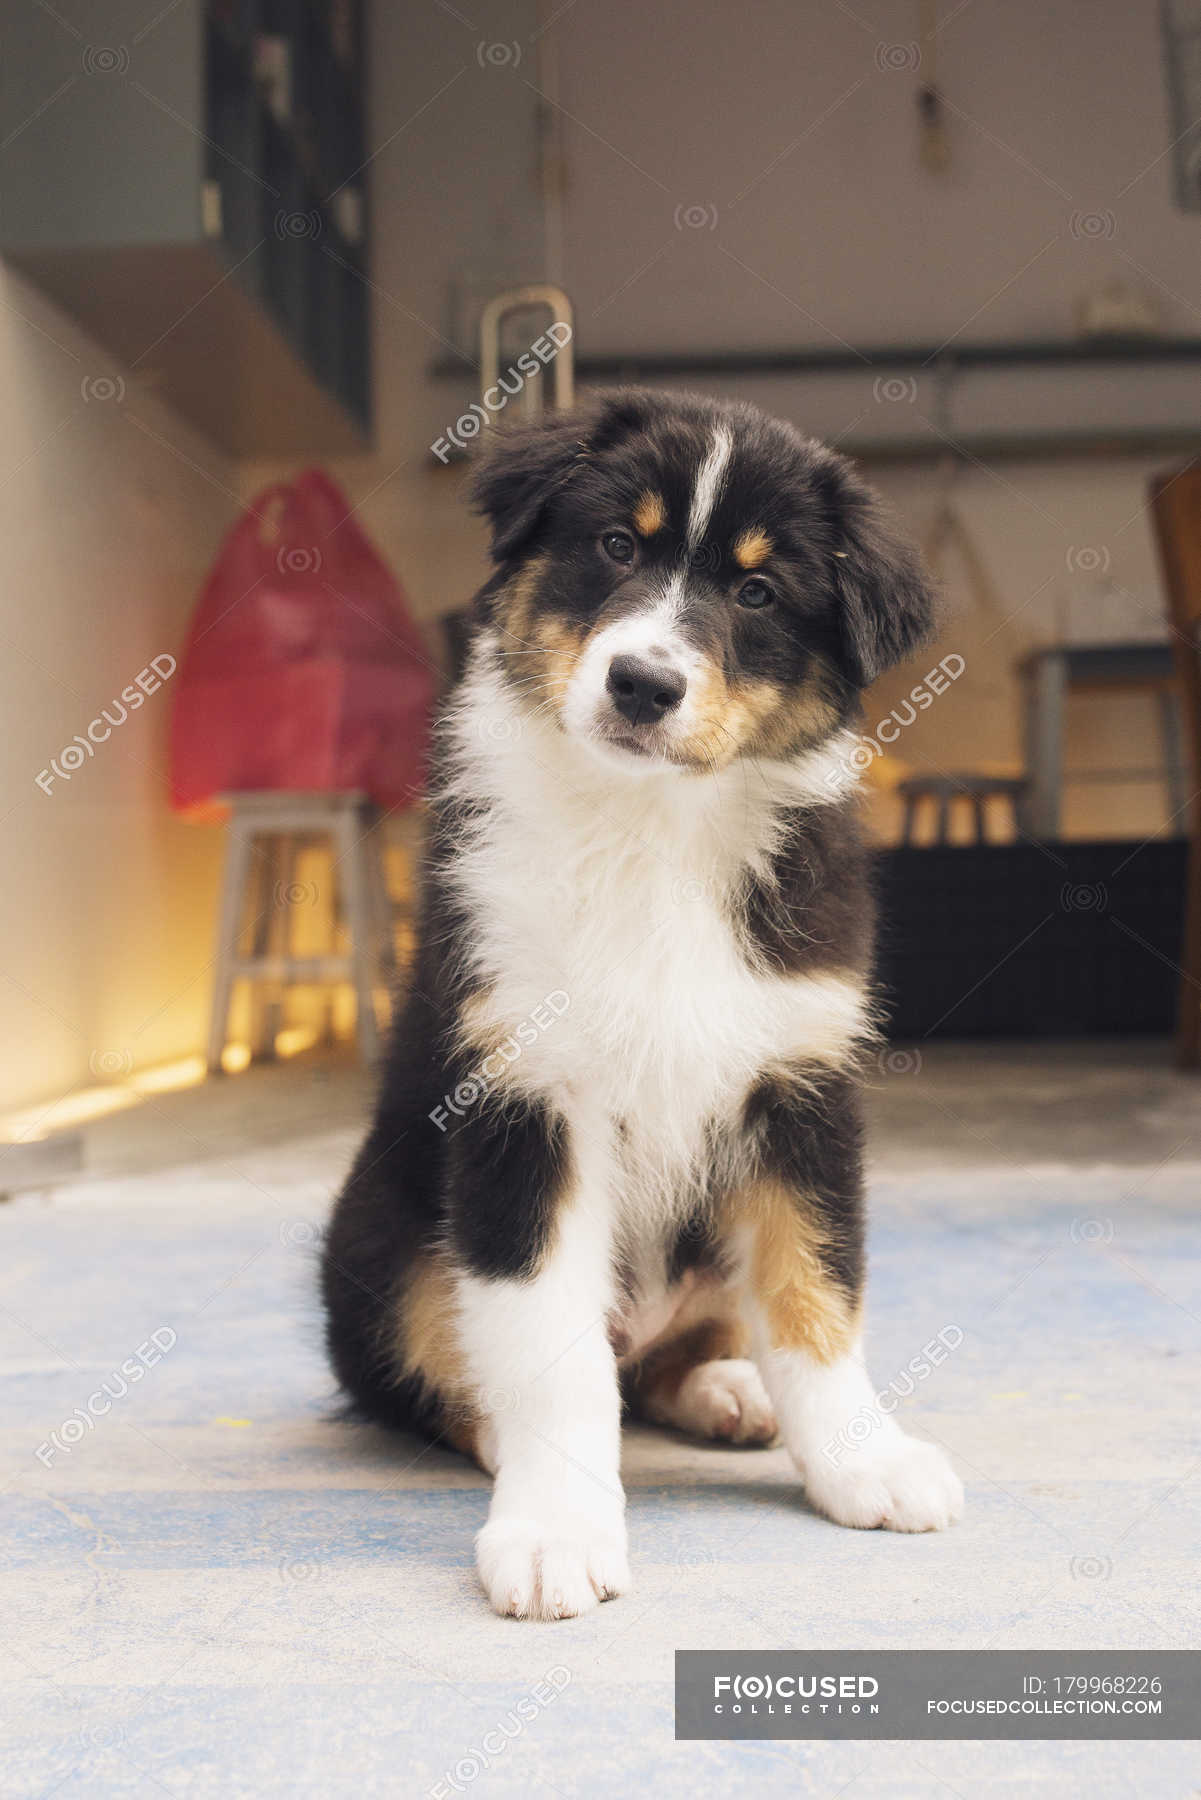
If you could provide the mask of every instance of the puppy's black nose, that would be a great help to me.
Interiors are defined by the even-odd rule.
[[[677,707],[684,696],[687,684],[684,675],[671,665],[651,662],[633,654],[614,657],[610,665],[606,684],[617,710],[633,724],[653,723]]]

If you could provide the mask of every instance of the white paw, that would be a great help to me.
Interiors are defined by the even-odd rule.
[[[805,1462],[803,1472],[807,1495],[815,1507],[840,1524],[861,1529],[884,1528],[908,1533],[944,1529],[961,1516],[964,1502],[963,1486],[944,1453],[937,1446],[905,1435],[894,1427],[842,1452],[835,1465],[821,1450]]]
[[[623,1525],[606,1531],[586,1522],[560,1519],[542,1521],[524,1517],[504,1516],[489,1520],[476,1539],[478,1573],[493,1607],[500,1615],[551,1620],[576,1616],[625,1591],[630,1583]]]
[[[757,1369],[751,1361],[730,1359],[699,1364],[687,1374],[670,1406],[663,1409],[665,1419],[679,1428],[705,1437],[723,1439],[742,1445],[764,1445],[775,1439],[777,1428],[775,1414]]]

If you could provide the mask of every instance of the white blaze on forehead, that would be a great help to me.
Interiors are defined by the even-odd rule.
[[[724,480],[732,446],[732,436],[725,427],[717,427],[714,433],[709,451],[698,472],[692,495],[687,531],[687,541],[690,549],[697,549],[706,530]]]

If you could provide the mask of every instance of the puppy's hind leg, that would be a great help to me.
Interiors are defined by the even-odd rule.
[[[620,1401],[615,1360],[606,1329],[613,1298],[611,1209],[604,1167],[593,1166],[566,1122],[537,1101],[509,1100],[501,1114],[478,1113],[458,1128],[451,1146],[451,1218],[453,1246],[463,1266],[457,1278],[459,1333],[464,1366],[479,1415],[477,1455],[496,1476],[489,1517],[477,1540],[478,1573],[496,1611],[520,1617],[559,1618],[578,1614],[623,1591],[629,1582],[620,1474]]]
[[[652,1422],[662,1424],[703,1439],[746,1446],[771,1444],[777,1433],[776,1415],[754,1362],[748,1359],[749,1336],[737,1319],[717,1317],[688,1327],[661,1345],[656,1345],[628,1379],[627,1390],[631,1410]]]

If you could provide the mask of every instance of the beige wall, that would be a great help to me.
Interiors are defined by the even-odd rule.
[[[105,707],[118,719],[113,702],[154,656],[177,656],[199,584],[233,510],[233,476],[219,456],[133,382],[107,399],[107,382],[123,380],[120,369],[32,289],[5,272],[0,278],[0,416],[4,420],[0,484],[0,719],[0,789],[7,877],[0,885],[0,1108],[20,1105],[93,1082],[94,1071],[159,1063],[198,1046],[204,1024],[219,833],[174,821],[166,806],[166,736],[172,683],[152,693],[67,781],[49,775],[49,793],[35,779]]]
[[[1067,637],[1162,637],[1161,596],[1145,495],[1155,459],[1129,457],[999,465],[1002,479],[978,468],[963,469],[947,488],[936,471],[890,468],[874,471],[879,485],[921,543],[928,546],[939,509],[946,497],[968,532],[968,549],[952,536],[938,559],[944,591],[944,622],[938,645],[909,669],[884,679],[868,697],[866,725],[872,729],[937,658],[955,651],[967,662],[965,672],[897,741],[886,764],[876,765],[885,788],[902,774],[977,769],[1010,774],[1022,767],[1021,712],[1015,665],[1031,648]],[[1131,771],[1138,779],[1071,782],[1065,788],[1064,827],[1075,837],[1142,837],[1167,826],[1170,812],[1163,779],[1159,715],[1152,697],[1079,695],[1066,710],[1065,759],[1069,772]],[[898,826],[897,808],[884,802],[876,809],[879,829],[890,836]]]

